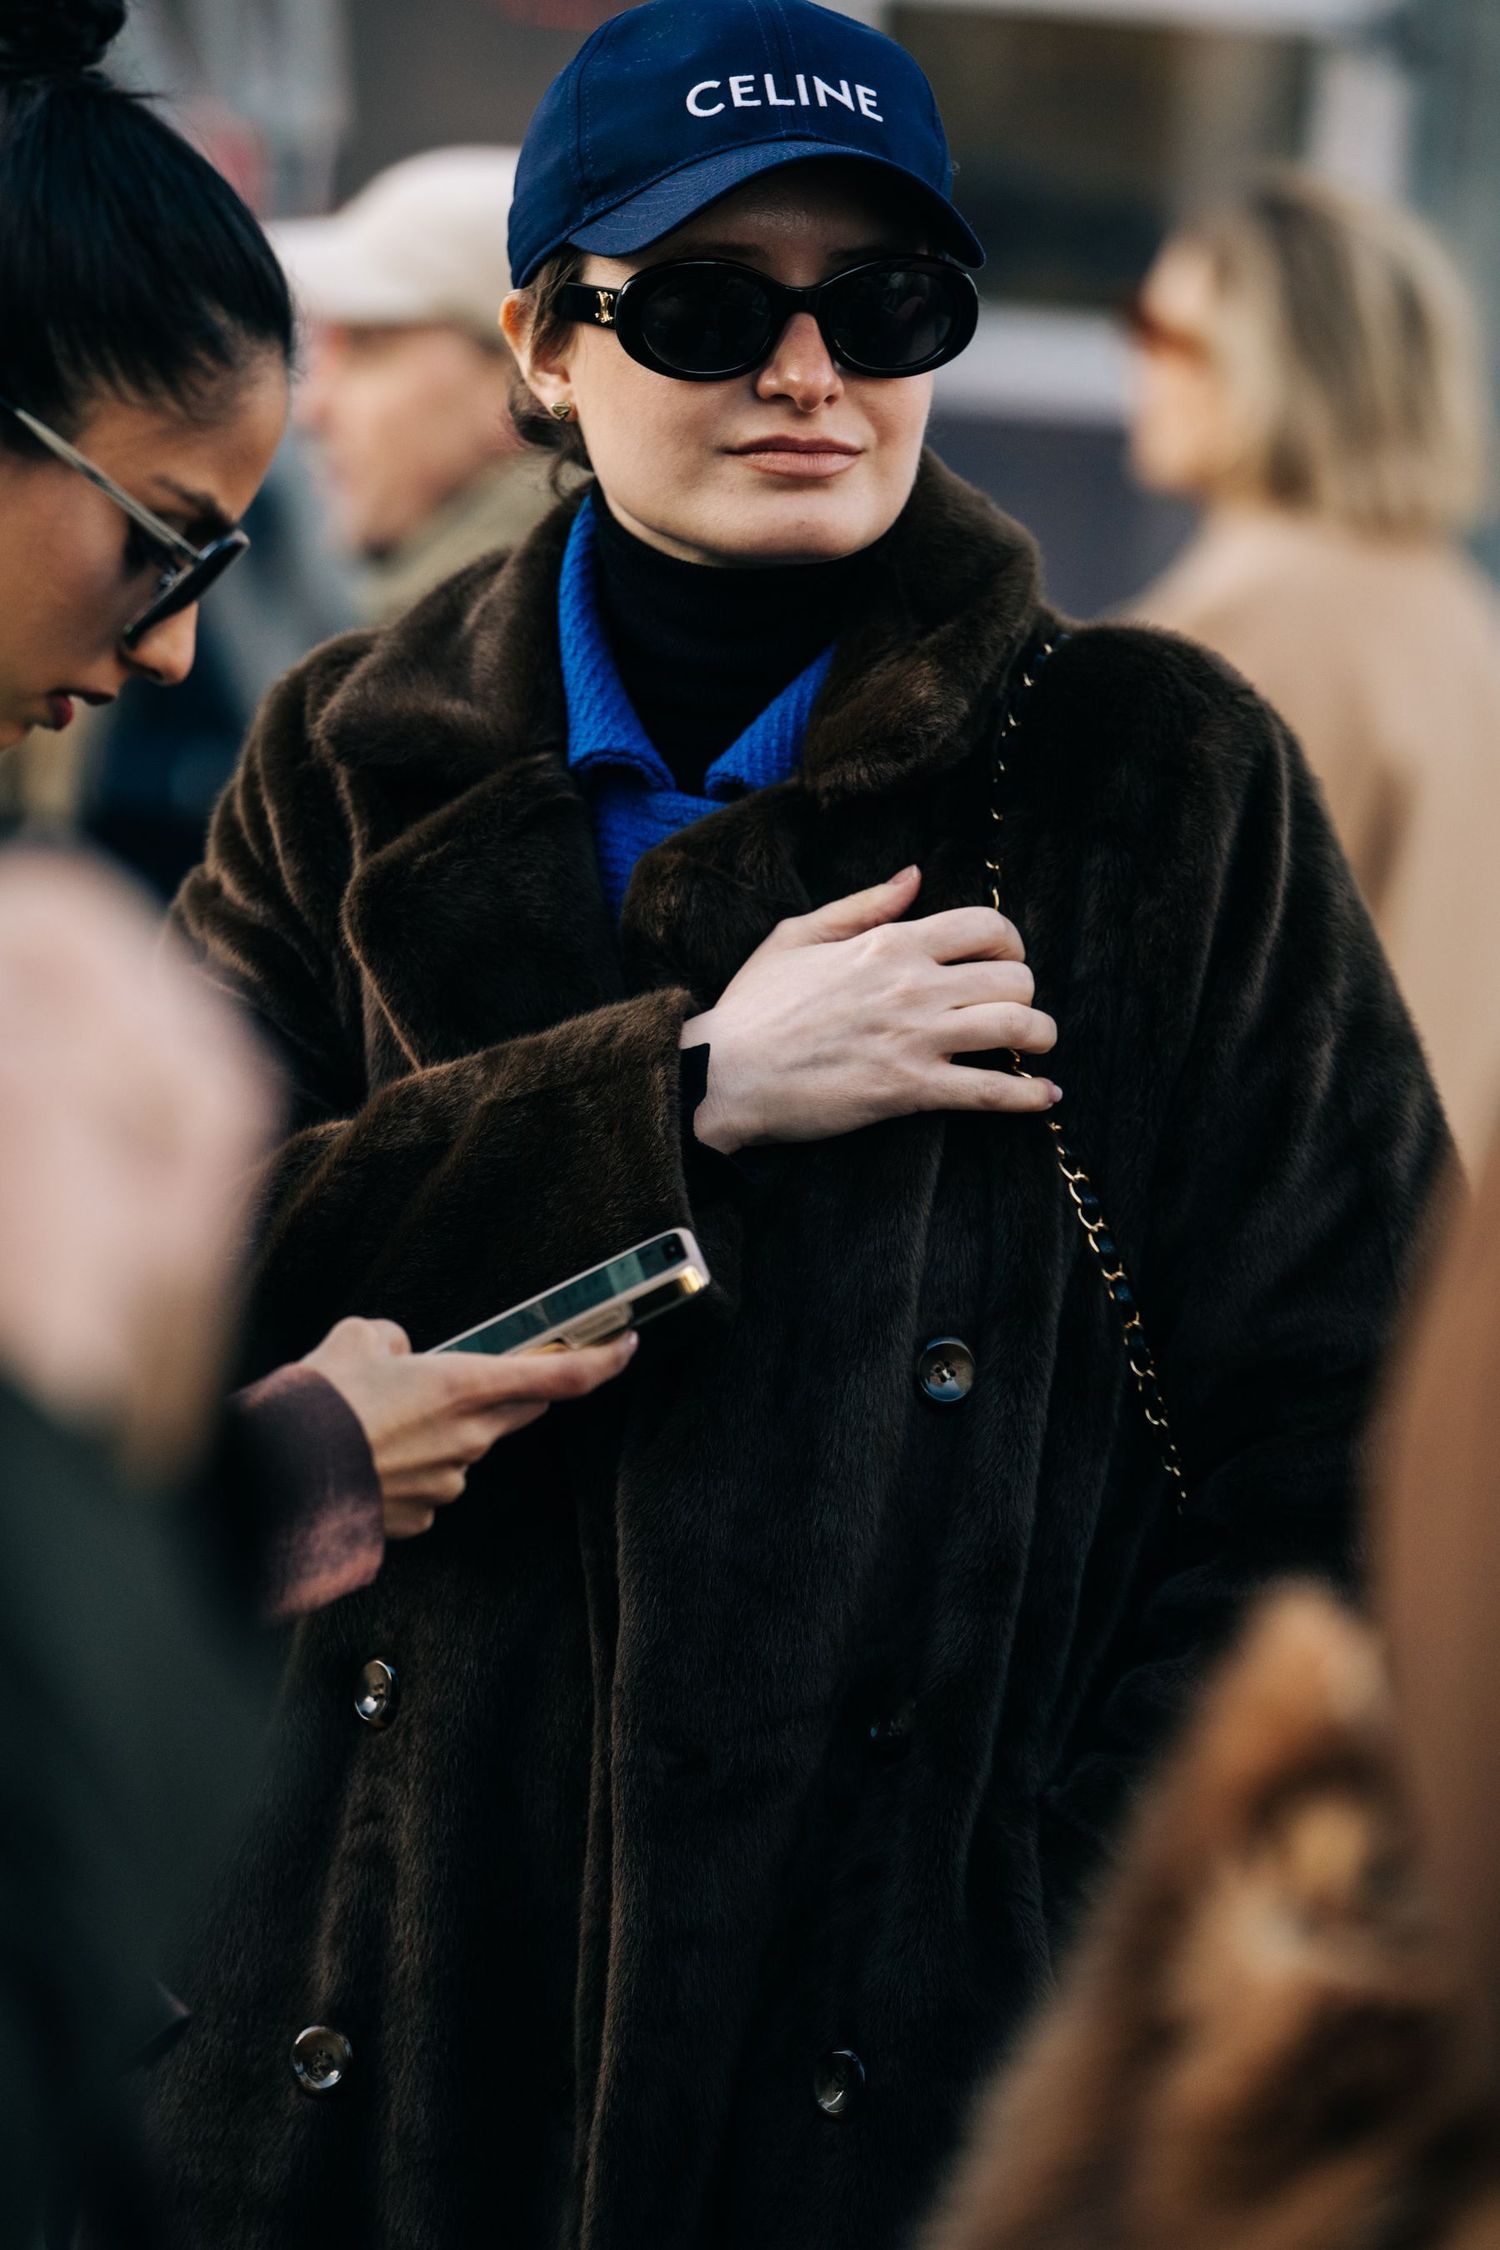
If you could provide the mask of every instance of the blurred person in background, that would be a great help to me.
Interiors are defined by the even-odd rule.
[[[1500,895],[1492,849],[1500,828],[1500,599],[1458,542],[1489,501],[1486,384],[1476,313],[1445,250],[1414,216],[1307,175],[1277,174],[1169,240],[1147,278],[1132,315],[1139,350],[1131,457],[1146,486],[1201,502],[1206,521],[1182,558],[1130,606],[1140,618],[1200,640],[1230,660],[1286,718],[1306,752],[1423,1038],[1465,1163],[1477,1165],[1500,1093]]]
[[[499,309],[511,286],[504,242],[517,152],[473,146],[432,151],[392,167],[331,218],[283,222],[271,230],[310,332],[294,411],[320,457],[337,536],[356,563],[358,603],[369,623],[384,624],[482,554],[517,546],[551,504],[543,469],[518,437],[507,409],[514,365],[499,330]]]
[[[536,1434],[506,1507],[452,1512],[363,1593],[298,1627],[264,1805],[206,1923],[191,1979],[196,2020],[155,2072],[149,2103],[175,2250],[582,2242],[590,2250],[896,2250],[926,2207],[982,2072],[1047,1979],[1074,1906],[1191,1682],[1267,1574],[1351,1569],[1349,1503],[1367,1399],[1448,1144],[1415,1037],[1295,745],[1254,691],[1190,644],[1116,623],[1063,635],[1028,536],[924,451],[933,376],[974,334],[980,246],[958,210],[933,93],[909,55],[865,24],[799,0],[661,0],[610,19],[542,100],[518,167],[505,321],[524,380],[516,411],[575,487],[514,554],[473,564],[395,623],[319,651],[269,700],[178,910],[180,927],[295,1061],[296,1126],[282,1151],[251,1323],[267,1365],[373,1289],[416,1336],[435,1339],[665,1226],[694,1225],[718,1285],[646,1346],[631,1386]],[[405,1699],[381,1733],[354,1724],[350,1673],[395,1651]],[[1182,1459],[1158,1451],[1163,1390]]]

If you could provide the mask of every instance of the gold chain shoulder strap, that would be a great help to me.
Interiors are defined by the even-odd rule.
[[[1179,1513],[1185,1488],[1184,1469],[1172,1432],[1156,1364],[1123,1255],[1108,1224],[1096,1188],[1072,1152],[1055,1115],[1046,1118],[1062,1180],[1099,1267],[1107,1295],[1121,1319],[1125,1358],[1139,1395],[1146,1420],[1157,1440]],[[1043,668],[1068,635],[1060,630],[1051,637],[1034,637],[1018,662],[997,733],[992,765],[989,852],[985,862],[990,900],[996,912],[1002,912],[1000,858],[1008,753],[1012,747],[1021,717]],[[1019,1077],[1034,1077],[1014,1051],[1011,1064]]]

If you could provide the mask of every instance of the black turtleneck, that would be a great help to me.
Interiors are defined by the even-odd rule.
[[[599,611],[625,690],[649,738],[684,792],[701,796],[706,770],[845,627],[867,580],[874,549],[831,563],[724,569],[678,560],[642,542],[618,523],[595,490]]]

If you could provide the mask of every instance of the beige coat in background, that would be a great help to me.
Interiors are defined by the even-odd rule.
[[[355,596],[363,623],[378,626],[394,622],[419,600],[487,553],[515,549],[556,503],[549,481],[551,458],[528,452],[505,455],[487,467],[415,532],[382,556],[364,559],[355,568]]]
[[[1465,1165],[1477,1169],[1500,1097],[1500,603],[1484,574],[1459,551],[1435,543],[1377,542],[1321,521],[1265,510],[1225,511],[1215,515],[1181,560],[1130,607],[1136,616],[1196,639],[1226,657],[1287,718],[1307,754],[1422,1035]]]

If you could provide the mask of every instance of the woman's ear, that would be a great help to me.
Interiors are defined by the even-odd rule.
[[[523,381],[543,408],[549,410],[559,401],[571,395],[571,370],[565,349],[534,348],[535,302],[528,291],[512,291],[505,299],[500,310],[500,327],[518,366]]]

